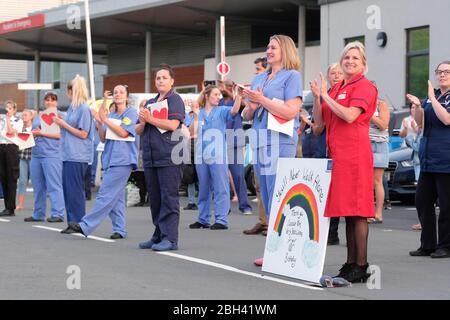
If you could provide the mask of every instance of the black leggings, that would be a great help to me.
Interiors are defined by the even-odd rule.
[[[437,248],[445,248],[450,249],[450,173],[439,173],[421,172],[419,178],[416,194],[416,206],[420,222],[422,226],[421,241],[421,249],[433,251]],[[435,205],[439,199],[439,209],[438,232],[436,229],[436,218]]]

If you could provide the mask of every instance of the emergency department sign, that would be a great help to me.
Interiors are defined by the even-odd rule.
[[[270,214],[269,227],[266,242],[262,270],[268,272],[312,282],[318,283],[322,275],[325,258],[329,225],[329,218],[324,218],[324,213],[331,176],[331,159],[313,159],[279,158],[275,187]]]

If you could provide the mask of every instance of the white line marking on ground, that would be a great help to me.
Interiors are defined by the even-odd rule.
[[[299,287],[312,290],[317,290],[321,291],[324,289],[316,287],[302,284],[295,282],[285,280],[263,275],[261,274],[246,271],[242,270],[226,265],[213,262],[206,260],[200,259],[178,254],[170,252],[156,252],[159,254],[169,256],[176,258],[182,259],[197,263],[206,265],[225,270],[246,275],[265,280],[276,282],[283,284]]]
[[[416,208],[405,208],[405,210],[410,211],[416,211]]]
[[[115,242],[115,240],[102,238],[101,237],[93,236],[89,235],[87,238],[89,239],[96,240],[104,242],[113,243]],[[63,229],[54,228],[45,226],[37,225],[33,225],[33,227],[47,230],[59,232]],[[79,233],[74,233],[76,234],[71,234],[73,235],[85,238],[85,236]]]
[[[10,220],[5,219],[1,218],[0,217],[0,222],[10,222]]]

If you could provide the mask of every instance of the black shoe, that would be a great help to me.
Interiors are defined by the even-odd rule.
[[[353,268],[355,264],[356,263],[346,263],[348,262],[344,263],[339,271],[340,271],[338,275],[334,276],[344,278]]]
[[[116,232],[114,232],[110,237],[110,239],[123,239],[124,237],[120,234]]]
[[[439,248],[434,252],[430,254],[431,258],[446,258],[450,257],[450,250],[448,249],[443,248]]]
[[[15,214],[14,210],[6,209],[4,209],[1,213],[0,211],[0,216],[15,216]]]
[[[427,250],[420,248],[414,251],[410,251],[409,254],[411,256],[429,256],[434,252],[431,250]]]
[[[81,234],[85,236],[86,236],[83,232],[83,231],[78,223],[70,222],[69,221],[69,226],[65,229],[61,231],[61,233],[66,234],[80,233]]]
[[[52,223],[58,223],[63,222],[63,219],[58,217],[49,217],[48,219],[47,217],[47,222]]]
[[[183,210],[198,210],[198,208],[196,204],[189,203],[186,207],[183,208]]]
[[[31,216],[32,217],[28,217],[24,218],[24,222],[42,222],[45,220],[36,219]]]
[[[339,238],[329,238],[327,244],[328,245],[332,246],[333,245],[339,245],[340,243],[340,242]]]
[[[213,224],[210,228],[212,230],[225,230],[229,228],[225,225],[218,223]]]
[[[367,273],[367,270],[369,265],[367,264],[360,266],[356,264],[353,264],[353,266],[349,272],[344,276],[342,277],[346,280],[352,283],[357,283],[366,282],[367,280],[370,276],[371,275]]]
[[[207,225],[206,225],[199,222],[195,222],[195,223],[189,225],[189,228],[192,229],[208,228],[211,226]]]

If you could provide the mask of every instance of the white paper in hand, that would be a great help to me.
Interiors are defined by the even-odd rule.
[[[106,134],[105,138],[109,140],[124,141],[135,141],[135,137],[130,135],[126,138],[123,138],[119,136],[112,130],[108,127],[107,126]],[[116,125],[120,126],[122,121],[119,119],[115,119],[109,118],[109,122],[110,121]]]
[[[58,112],[56,108],[48,108],[43,111],[40,115],[41,131],[42,133],[53,134],[59,134],[60,132],[60,126],[53,122],[53,118],[58,116]]]
[[[288,120],[272,115],[269,111],[268,118],[268,129],[271,130],[275,131],[288,135],[292,137],[293,136],[294,124],[294,119]],[[280,102],[278,103],[282,104],[285,102],[281,100],[276,98],[271,99],[275,102]]]
[[[162,100],[162,101],[147,105],[146,107],[149,109],[153,117],[160,119],[167,120],[168,118],[168,107],[167,100]],[[161,134],[162,133],[166,132],[167,130],[157,127]]]
[[[18,146],[19,150],[30,148],[35,146],[35,142],[33,134],[30,132],[21,132],[14,134],[7,134],[5,130],[1,132],[1,136]]]

